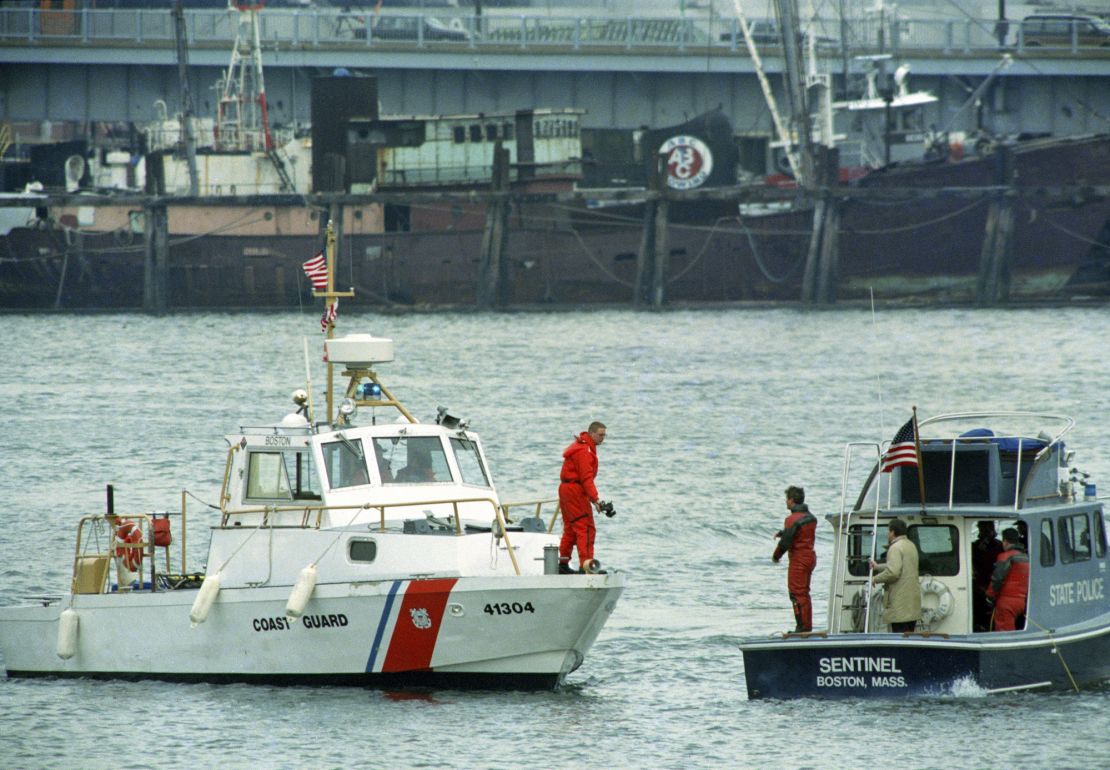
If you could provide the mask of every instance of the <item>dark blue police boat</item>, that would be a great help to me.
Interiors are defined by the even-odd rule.
[[[1075,421],[1063,416],[1020,412],[947,414],[926,420],[895,438],[911,442],[918,461],[883,471],[887,445],[852,443],[845,450],[841,513],[827,516],[835,534],[826,630],[741,640],[749,698],[842,698],[935,695],[972,691],[1079,690],[1110,679],[1110,602],[1107,595],[1107,537],[1102,506],[1088,477],[1072,466],[1073,453],[1063,442]],[[974,552],[981,521],[985,531],[1015,529],[1029,552],[1029,581],[1026,611],[1013,631],[992,631],[989,605],[975,599]],[[908,536],[918,548],[923,615],[914,632],[890,634],[882,620],[881,589],[872,587],[869,560],[885,542],[888,522],[897,516],[908,524]],[[867,476],[856,502],[848,505],[848,482]]]

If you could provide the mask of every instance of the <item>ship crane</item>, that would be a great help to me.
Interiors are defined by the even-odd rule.
[[[228,69],[219,87],[221,93],[215,130],[216,147],[220,150],[246,152],[261,151],[269,157],[280,177],[283,190],[293,191],[294,184],[276,147],[270,130],[262,64],[259,15],[264,6],[264,0],[228,0],[229,12],[238,13],[237,33]]]

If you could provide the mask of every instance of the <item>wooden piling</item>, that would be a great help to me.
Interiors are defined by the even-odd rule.
[[[144,212],[144,270],[143,311],[163,315],[167,308],[168,272],[168,214],[165,204],[152,204],[146,206]]]
[[[805,262],[800,300],[804,303],[830,305],[836,302],[839,260],[839,233],[840,203],[832,191],[838,181],[838,154],[835,149],[821,148],[817,164],[821,189],[820,196],[814,208],[813,228]]]
[[[637,267],[634,288],[634,304],[660,308],[666,300],[665,287],[669,258],[668,220],[669,216],[669,204],[665,194],[663,157],[659,155],[654,173],[650,174],[647,183],[648,190],[656,194],[645,203],[640,246],[637,256]]]
[[[1014,215],[1012,197],[1007,191],[994,194],[990,202],[984,232],[976,296],[978,305],[986,306],[1007,303],[1009,299],[1010,282],[1013,254]],[[1014,161],[1012,151],[1004,145],[996,150],[995,183],[1012,188],[1014,181]]]
[[[510,172],[509,152],[499,140],[495,143],[492,173],[492,191],[503,194],[487,205],[485,229],[483,233],[477,299],[478,306],[484,309],[503,307],[507,304],[509,282],[507,252],[508,231]]]

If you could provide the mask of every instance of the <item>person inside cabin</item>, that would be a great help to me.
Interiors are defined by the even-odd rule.
[[[975,632],[985,632],[990,630],[991,608],[987,601],[987,594],[997,557],[1005,549],[997,537],[994,521],[985,520],[978,522],[978,537],[972,545],[973,591],[973,623]]]
[[[784,521],[783,528],[774,535],[779,541],[774,550],[772,557],[773,562],[778,563],[784,554],[789,554],[787,585],[795,619],[795,633],[807,633],[812,631],[812,605],[810,593],[810,579],[816,564],[816,555],[814,547],[817,520],[805,503],[805,493],[803,487],[791,486],[785,490],[786,506],[789,512]]]
[[[902,519],[894,518],[888,525],[888,547],[885,563],[879,563],[872,559],[868,561],[874,574],[871,582],[884,585],[884,607],[883,620],[890,625],[891,633],[907,633],[915,630],[917,621],[921,619],[922,613],[918,566],[919,556],[916,545],[907,537],[908,527]]]
[[[415,483],[430,482],[435,480],[430,454],[426,451],[422,451],[410,445],[408,464],[397,473],[395,481],[403,483]]]
[[[572,551],[577,548],[580,572],[586,571],[588,565],[593,559],[596,529],[593,516],[594,509],[599,509],[599,496],[595,483],[598,467],[597,447],[606,439],[606,425],[595,420],[564,450],[558,492],[560,508],[563,521],[563,531],[559,549],[559,574],[568,574],[574,572],[570,567]]]
[[[1015,528],[1006,528],[1002,534],[1003,552],[998,556],[987,592],[987,600],[994,608],[992,625],[993,631],[1013,631],[1024,627],[1029,578],[1029,559],[1025,548],[1020,539],[1020,532]]]

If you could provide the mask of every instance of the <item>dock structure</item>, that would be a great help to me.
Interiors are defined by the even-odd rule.
[[[776,169],[776,153],[796,154],[770,124],[759,81],[788,72],[805,82],[792,38],[765,34],[776,21],[755,18],[746,36],[738,20],[706,8],[662,13],[656,5],[607,3],[604,13],[562,2],[560,12],[397,9],[367,15],[328,8],[242,7],[238,9],[172,9],[58,9],[20,2],[0,8],[0,64],[9,75],[0,89],[0,120],[16,127],[17,141],[57,142],[82,126],[160,123],[170,137],[182,115],[209,116],[217,150],[260,131],[265,140],[235,144],[269,158],[275,172],[264,179],[248,164],[222,182],[198,168],[191,120],[184,122],[177,151],[170,140],[147,157],[189,156],[188,195],[176,174],[171,195],[164,177],[142,195],[73,196],[70,211],[132,206],[128,223],[106,234],[126,243],[100,243],[76,221],[59,221],[65,242],[33,245],[31,253],[56,308],[66,307],[68,288],[90,272],[83,255],[124,246],[140,258],[143,309],[160,314],[232,279],[263,305],[295,293],[296,248],[313,249],[310,239],[330,213],[342,241],[358,246],[344,255],[350,274],[377,284],[363,287],[365,297],[419,303],[406,288],[406,272],[430,270],[390,257],[434,237],[408,222],[418,206],[438,207],[450,233],[438,233],[444,282],[438,296],[489,310],[524,302],[624,301],[659,309],[681,294],[679,280],[702,282],[697,291],[714,298],[754,297],[749,283],[715,287],[724,260],[751,249],[744,268],[766,288],[787,278],[768,267],[756,241],[760,220],[737,212],[766,205],[794,208],[802,219],[790,229],[794,302],[829,306],[844,295],[845,240],[859,232],[852,206],[900,195],[917,201],[964,199],[986,213],[970,227],[979,270],[971,269],[974,301],[986,306],[1010,301],[1021,205],[1100,200],[1107,177],[1061,179],[1059,188],[1018,180],[1009,151],[999,144],[996,174],[965,186],[855,188],[838,183],[837,167],[868,167],[866,154],[845,144],[830,148],[831,127],[805,157],[814,167],[814,179],[776,189],[746,184]],[[1026,25],[973,15],[954,18],[912,5],[877,20],[866,15],[798,19],[810,31],[811,53],[830,101],[869,73],[856,57],[893,57],[914,72],[915,87],[935,94],[933,113],[949,120],[944,126],[902,125],[891,119],[889,83],[884,133],[886,161],[921,155],[923,140],[943,136],[945,151],[984,119],[966,104],[990,102],[990,135],[1045,134],[1068,136],[1107,131],[1106,118],[1094,105],[1110,102],[1110,48],[1091,47],[1078,35],[1051,43],[1026,37]],[[648,174],[623,190],[548,188],[532,174],[547,161],[537,143],[567,134],[541,134],[539,125],[572,125],[574,138],[591,131],[563,176],[604,161],[606,132],[651,133],[646,127],[688,122],[690,114],[715,109],[737,128],[730,135],[740,155],[764,159],[711,189],[679,189]],[[192,254],[173,213],[192,206],[257,209],[285,237],[283,217],[297,215],[306,240],[234,246],[234,260]],[[474,124],[441,131],[473,183],[467,192],[439,176],[417,189],[401,159],[404,144],[383,143],[376,132],[408,130],[406,120],[471,116]],[[271,139],[270,123],[286,137],[319,120],[319,73],[375,77],[371,110],[332,103],[330,146],[314,133],[310,157],[289,155]],[[591,273],[609,283],[605,290],[557,287],[552,271]],[[622,243],[581,237],[600,228],[597,206],[610,206],[607,225],[624,228]],[[703,235],[690,225],[689,208],[713,205],[724,213]],[[203,234],[245,238],[260,234],[219,224]],[[226,64],[230,41],[249,67]],[[581,251],[554,269],[548,254]],[[208,93],[216,81],[218,100],[197,103],[190,95]],[[252,128],[236,118],[248,106],[258,114]],[[535,129],[536,147],[522,143],[524,126]],[[642,166],[651,167],[653,149],[643,149]],[[261,52],[270,74],[261,89]],[[302,193],[310,167],[313,194]],[[67,198],[53,192],[44,208]],[[894,144],[907,154],[891,158]]]

